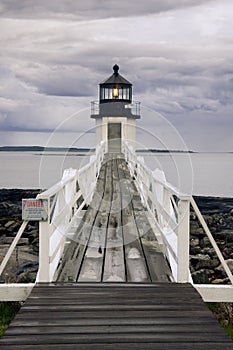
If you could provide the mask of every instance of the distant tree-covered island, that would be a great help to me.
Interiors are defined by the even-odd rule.
[[[72,148],[64,147],[53,147],[33,146],[1,146],[0,148],[0,152],[75,152],[92,152],[96,149],[92,148],[82,148],[70,147]],[[189,150],[179,150],[159,149],[154,149],[148,148],[150,149],[139,149],[135,151],[138,153],[189,153],[196,153],[196,152]]]
[[[87,152],[94,151],[94,149],[90,148],[77,148],[71,147],[73,148],[59,147],[52,147],[34,146],[2,146],[1,148],[0,146],[0,151],[5,152]]]
[[[178,150],[162,149],[139,149],[135,151],[138,153],[146,153],[144,152],[149,153],[197,153],[197,152],[189,150]]]

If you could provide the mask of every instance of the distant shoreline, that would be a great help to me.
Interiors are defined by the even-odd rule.
[[[96,148],[77,148],[73,147],[69,148],[63,147],[53,147],[33,146],[1,146],[0,148],[0,152],[70,152],[75,153],[80,152],[84,153],[89,152],[94,152]],[[154,149],[150,149],[144,150],[146,149],[139,149],[135,151],[137,152],[136,153],[184,153],[199,153],[189,150],[172,150]]]
[[[96,149],[92,148],[73,148],[57,147],[53,147],[33,146],[1,146],[0,148],[0,152],[92,152]]]
[[[94,152],[96,148],[92,148],[84,147],[86,148],[70,147],[71,148],[65,147],[53,147],[33,146],[0,146],[0,152],[56,152],[77,153],[81,153]],[[164,149],[156,149],[150,148],[148,149],[138,149],[137,148],[136,153],[140,154],[141,153],[167,153],[165,154],[172,153],[186,153],[190,154],[207,153],[224,153],[231,154],[233,153],[232,151],[218,152],[200,151],[186,150]]]

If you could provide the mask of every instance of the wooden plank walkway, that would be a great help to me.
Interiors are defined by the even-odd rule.
[[[106,283],[44,284],[36,286],[27,300],[0,341],[0,348],[8,350],[43,350],[61,350],[72,349],[93,350],[100,349],[104,350],[129,349],[140,350],[228,350],[233,349],[233,343],[204,304],[199,295],[190,284],[163,283]]]
[[[55,280],[62,282],[144,282],[171,281],[171,273],[154,233],[150,225],[141,201],[140,196],[131,177],[127,164],[122,155],[118,154],[107,154],[100,172],[92,202],[88,208],[72,239],[67,245]]]

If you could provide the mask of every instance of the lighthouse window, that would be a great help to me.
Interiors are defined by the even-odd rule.
[[[110,89],[106,88],[104,90],[104,99],[109,99],[109,90]]]
[[[124,100],[128,100],[129,98],[129,89],[123,89],[123,98]]]
[[[130,100],[131,98],[131,92],[130,88],[121,86],[112,86],[110,87],[101,87],[100,92],[100,100]]]
[[[100,99],[103,100],[104,98],[104,90],[102,87],[100,90]]]
[[[119,88],[119,99],[123,99],[123,89],[121,88]]]
[[[108,99],[113,99],[113,90],[112,89],[108,89]]]

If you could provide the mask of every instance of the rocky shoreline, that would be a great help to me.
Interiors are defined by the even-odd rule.
[[[38,222],[30,222],[27,226],[11,258],[0,279],[0,283],[20,283],[35,282],[38,266],[39,238],[39,233]],[[0,263],[8,251],[8,250],[22,222],[21,215],[21,208],[22,198],[35,198],[40,191],[36,190],[6,189],[1,189],[0,192]]]
[[[204,283],[227,284],[229,282],[213,249],[197,218],[195,213],[191,210],[190,219],[190,225],[191,229],[190,240],[190,267],[193,279],[195,283]],[[230,269],[233,273],[233,198],[203,197],[194,197],[197,203]],[[6,269],[0,278],[0,282],[31,282],[35,281],[38,265],[39,237],[38,226],[38,222],[30,222],[27,227]],[[10,189],[0,189],[0,262],[1,262],[21,224],[21,202],[22,198],[35,198],[40,191],[36,190]]]
[[[190,220],[190,269],[194,283],[199,283],[206,284],[210,283],[219,284],[228,284],[229,280],[226,275],[214,250],[195,213],[191,209]],[[203,197],[194,197],[199,208],[216,242],[232,273],[233,271],[233,198]]]

